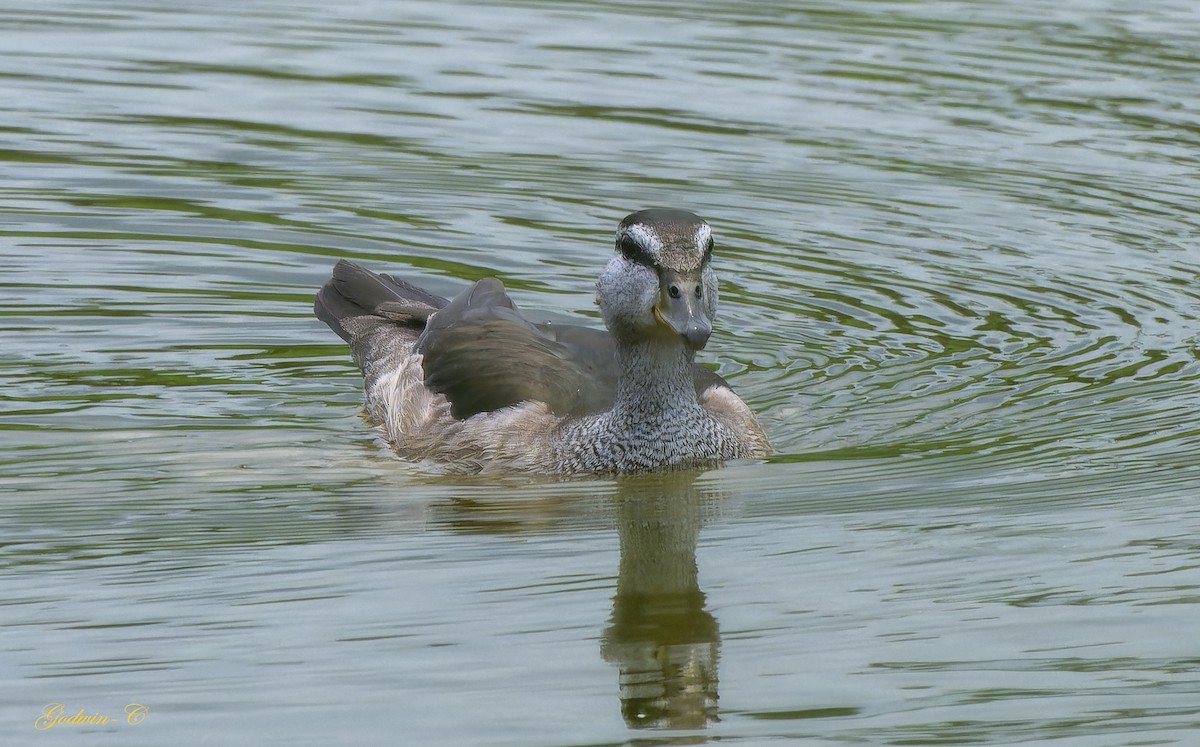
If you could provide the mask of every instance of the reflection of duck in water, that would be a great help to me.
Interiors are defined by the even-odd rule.
[[[697,487],[683,475],[653,482],[625,484],[616,499],[617,526],[620,538],[620,562],[611,622],[602,639],[601,653],[606,660],[618,665],[622,714],[629,727],[657,729],[699,729],[717,721],[719,629],[717,621],[705,607],[706,599],[698,583],[696,549],[704,511],[721,497]]]
[[[709,264],[713,245],[709,225],[691,213],[656,208],[635,213],[622,220],[617,233],[617,252],[599,278],[597,297],[608,332],[566,325],[534,324],[520,315],[498,280],[484,278],[450,302],[399,280],[342,260],[316,298],[315,313],[348,342],[365,378],[367,414],[401,457],[434,461],[455,472],[512,471],[552,474],[626,473],[716,466],[726,459],[766,456],[771,448],[753,413],[720,376],[693,363],[695,353],[707,343],[717,300],[717,280]]]

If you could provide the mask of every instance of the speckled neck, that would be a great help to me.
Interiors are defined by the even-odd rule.
[[[616,417],[630,416],[639,421],[651,421],[669,412],[677,414],[680,410],[699,409],[692,375],[693,351],[680,341],[666,341],[659,339],[629,343],[618,341],[617,348],[619,375],[613,411]]]

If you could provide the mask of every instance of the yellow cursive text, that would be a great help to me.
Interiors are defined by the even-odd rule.
[[[78,726],[97,725],[106,725],[114,721],[107,716],[96,712],[88,715],[82,707],[72,715],[63,703],[51,703],[46,705],[35,721],[34,726],[37,730],[46,731],[60,725],[74,725]],[[142,723],[149,711],[147,706],[135,703],[125,705],[125,719],[127,724],[134,725]]]
[[[81,707],[78,712],[72,715],[66,715],[66,706],[61,703],[52,703],[45,706],[42,712],[35,721],[35,729],[42,730],[48,730],[60,724],[84,725],[107,724],[109,720],[106,716],[96,713],[87,716]]]
[[[135,703],[126,705],[125,710],[127,723],[133,725],[140,724],[145,718],[148,711],[148,707],[144,705]]]

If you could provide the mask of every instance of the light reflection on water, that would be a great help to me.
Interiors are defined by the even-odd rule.
[[[100,729],[97,743],[186,741],[199,730],[230,741],[371,742],[408,734],[414,744],[589,744],[637,739],[742,740],[895,743],[1062,740],[1066,743],[1180,742],[1197,725],[1198,673],[1189,628],[1198,597],[1197,330],[1195,48],[1196,9],[1164,0],[1121,9],[1099,0],[1051,9],[1032,3],[640,4],[236,4],[170,11],[134,2],[106,8],[62,2],[6,10],[0,68],[10,94],[0,104],[5,285],[0,291],[0,527],[6,625],[0,736],[23,744],[46,702],[119,712],[127,698],[147,700],[152,716],[136,730]],[[526,310],[597,323],[591,291],[616,219],[654,203],[686,206],[709,218],[721,240],[722,309],[708,357],[760,413],[781,455],[683,481],[448,481],[391,459],[358,419],[358,380],[343,345],[310,315],[311,295],[338,256],[399,273],[447,295],[482,275],[500,275]]]

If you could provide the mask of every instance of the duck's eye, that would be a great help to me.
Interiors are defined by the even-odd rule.
[[[698,284],[695,289],[695,294],[697,298],[701,298],[702,296],[702,286]]]
[[[673,299],[677,299],[680,298],[681,294],[680,288],[676,285],[672,284],[668,289],[669,296]]]
[[[621,254],[628,260],[649,266],[653,266],[653,259],[645,247],[633,237],[628,235],[622,235],[617,242],[617,247]]]

